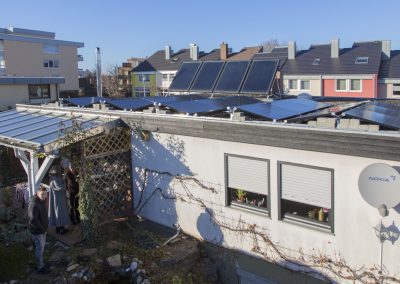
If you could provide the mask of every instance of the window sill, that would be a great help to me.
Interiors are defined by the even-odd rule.
[[[288,213],[286,213],[282,218],[283,221],[293,224],[298,225],[312,229],[322,232],[328,233],[333,235],[334,234],[330,225],[326,223],[316,220],[303,217]]]
[[[241,202],[231,201],[231,204],[228,206],[235,209],[239,209],[250,213],[254,213],[265,216],[269,217],[269,211],[266,209],[260,208],[260,207],[244,203]]]

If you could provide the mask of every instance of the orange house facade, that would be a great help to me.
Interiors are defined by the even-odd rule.
[[[345,97],[368,98],[378,98],[378,82],[377,75],[363,75],[361,76],[323,76],[322,79],[323,79],[322,96],[331,97]]]

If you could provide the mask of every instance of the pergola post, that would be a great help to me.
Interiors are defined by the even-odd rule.
[[[29,197],[33,196],[39,188],[41,182],[51,165],[55,158],[54,156],[47,156],[41,166],[39,168],[39,162],[37,157],[34,152],[29,152],[29,159],[24,151],[19,149],[14,149],[15,156],[19,159],[27,175],[28,179],[29,193]]]

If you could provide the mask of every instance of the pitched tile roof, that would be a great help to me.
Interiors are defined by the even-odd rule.
[[[254,55],[262,51],[263,46],[257,46],[253,47],[246,47],[244,48],[240,51],[236,53],[230,54],[227,59],[227,61],[236,60],[248,60],[252,59]]]
[[[278,69],[279,70],[284,66],[287,60],[288,54],[288,48],[286,47],[275,47],[272,51],[263,53],[258,53],[254,55],[252,59],[256,60],[258,59],[262,59],[279,60],[279,64]]]
[[[392,52],[391,50],[391,55],[390,60],[384,60],[381,62],[381,66],[379,74],[379,78],[398,79],[400,78],[400,50],[393,50]]]
[[[330,44],[324,45],[316,45],[312,46],[307,50],[297,52],[295,59],[288,59],[282,69],[283,73],[289,75],[321,75],[358,74],[378,74],[381,60],[381,42],[379,41],[372,42],[354,43],[352,47],[340,49],[339,58],[331,58],[331,48]],[[356,58],[358,57],[368,57],[368,63],[364,64],[355,64]],[[313,64],[314,60],[320,58],[318,66]]]
[[[183,62],[192,60],[190,56],[190,49],[182,49],[177,52],[171,55],[171,59],[167,60],[165,58],[165,50],[159,50],[145,60],[132,70],[134,72],[140,72],[163,71],[175,71],[179,69]],[[199,52],[198,60],[204,61],[207,60],[220,60],[220,53],[219,49],[215,49],[208,53]]]

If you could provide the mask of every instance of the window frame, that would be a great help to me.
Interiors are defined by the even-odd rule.
[[[400,87],[400,83],[393,83],[392,88],[392,96],[400,96]],[[399,90],[395,90],[395,84],[399,89]],[[394,93],[397,92],[397,94]]]
[[[51,99],[51,88],[50,84],[28,84],[28,93],[29,101],[33,100],[46,99]],[[34,87],[35,86],[41,89],[41,96],[39,97],[32,97],[31,95],[30,88]],[[48,92],[48,96],[43,96],[43,89],[44,89],[46,88]]]
[[[138,78],[137,78],[139,82],[143,83],[144,82],[150,82],[150,74],[137,74]],[[143,77],[147,79],[145,80],[141,79],[144,78]]]
[[[307,79],[309,80],[305,79],[299,79],[300,83],[299,81],[299,86],[301,91],[311,91],[311,80]],[[306,89],[302,88],[302,82],[306,82],[304,81],[308,81],[309,87],[310,88]]]
[[[320,64],[320,58],[315,58],[312,65],[317,66]]]
[[[335,208],[334,199],[335,195],[334,173],[334,168],[329,168],[316,166],[305,164],[295,163],[277,160],[277,178],[278,200],[278,220],[281,221],[301,226],[302,227],[308,228],[335,235],[335,229],[334,225],[335,221]],[[328,223],[331,227],[329,229],[322,227],[318,225],[320,222],[300,216],[290,215],[290,219],[284,217],[282,211],[282,165],[289,165],[298,167],[302,167],[312,169],[329,171],[331,174],[331,205],[329,219]]]
[[[348,79],[348,86],[349,92],[355,92],[359,93],[362,92],[363,86],[362,84],[363,80],[361,79]],[[352,85],[352,80],[359,80],[360,82],[360,89],[358,90],[352,90],[351,87],[352,89],[351,83]]]
[[[46,68],[55,69],[59,68],[59,60],[57,59],[47,59],[43,60],[43,68]]]
[[[288,86],[289,90],[299,90],[299,80],[297,79],[288,79]],[[291,81],[295,81],[296,83],[296,88],[291,88]]]
[[[367,56],[358,56],[357,58],[356,56],[355,63],[356,64],[368,64],[369,62],[369,57]]]
[[[60,46],[58,44],[44,43],[43,42],[42,51],[45,54],[59,54],[60,52]],[[54,50],[46,50],[46,47],[54,47]]]
[[[335,91],[338,92],[348,92],[348,79],[335,79]],[[344,80],[346,84],[346,86],[344,90],[339,90],[338,87],[338,81],[340,80]]]
[[[249,156],[233,154],[229,153],[224,153],[224,166],[225,188],[225,207],[227,207],[244,211],[251,213],[260,214],[269,218],[271,218],[271,179],[270,181],[271,173],[271,168],[270,170],[271,164],[270,159],[267,159]],[[258,206],[243,204],[236,204],[236,201],[232,207],[230,192],[230,188],[228,182],[228,174],[229,176],[228,167],[228,157],[233,157],[252,160],[262,161],[267,163],[268,167],[267,177],[268,179],[267,199],[266,201],[267,209],[257,208]]]

